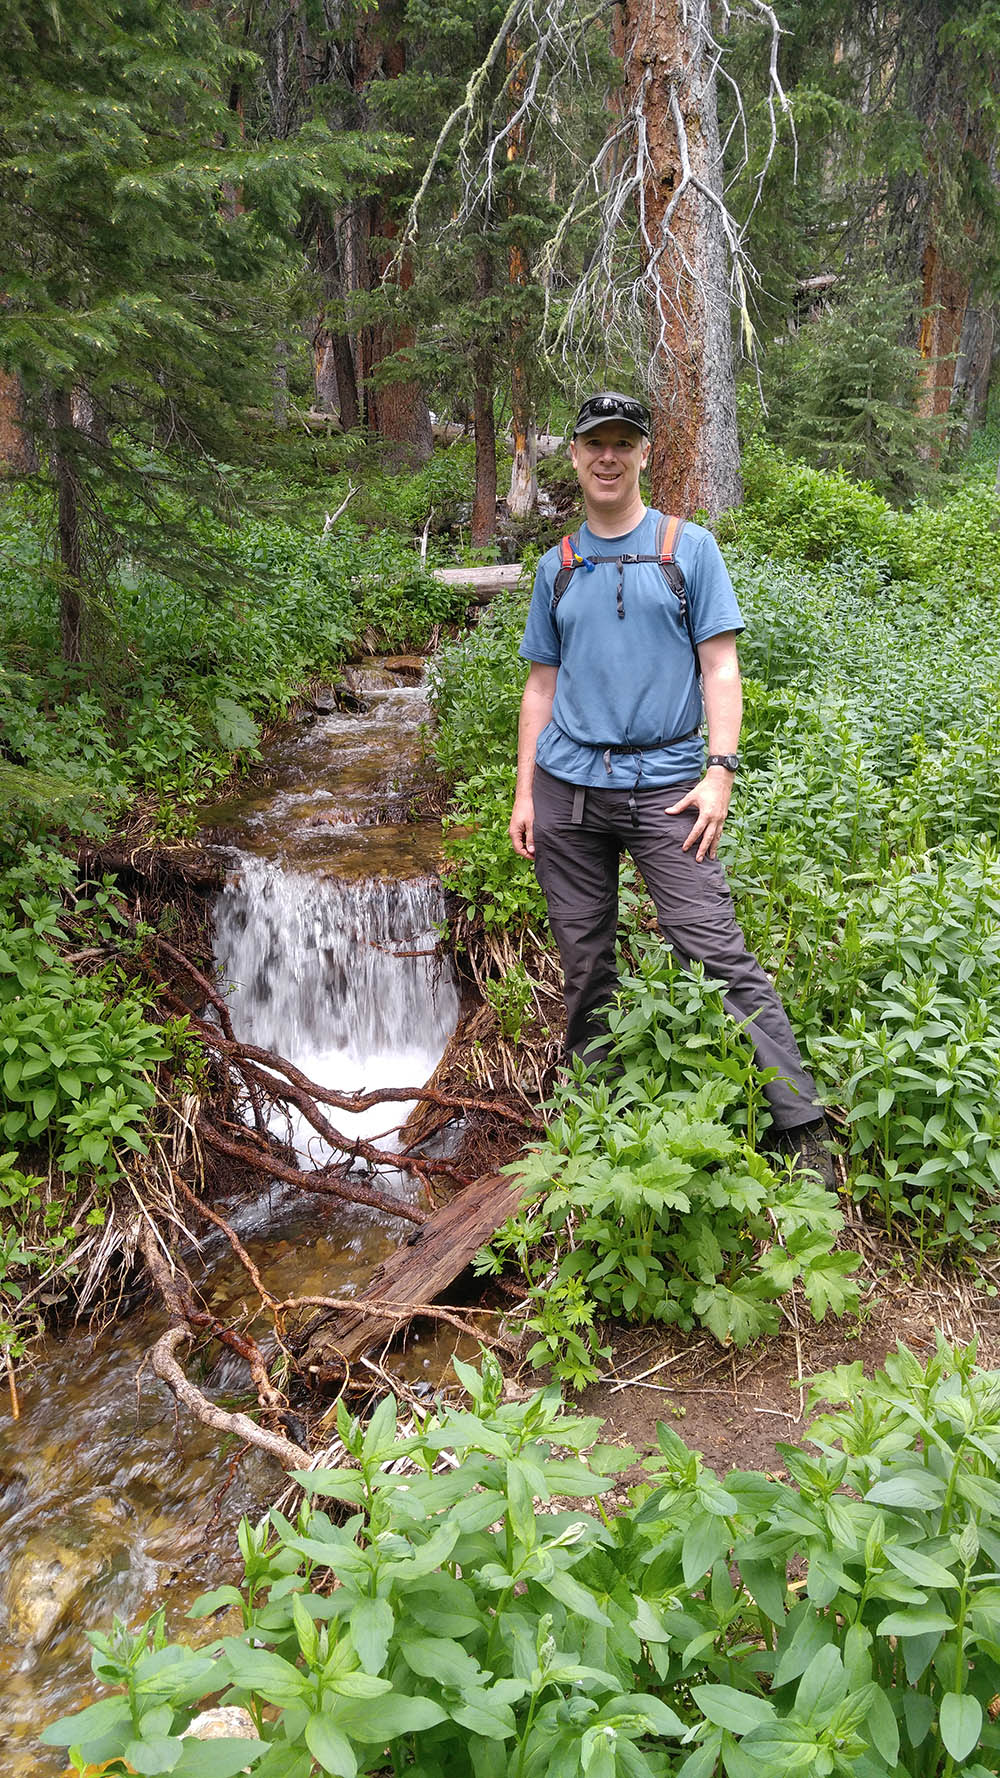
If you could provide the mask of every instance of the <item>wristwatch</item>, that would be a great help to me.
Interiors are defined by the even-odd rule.
[[[709,755],[706,762],[707,767],[720,766],[734,774],[738,772],[741,763],[739,754],[732,753],[728,754],[717,754]]]

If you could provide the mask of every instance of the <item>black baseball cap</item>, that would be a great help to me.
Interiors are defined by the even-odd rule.
[[[646,438],[651,438],[651,417],[648,409],[638,400],[615,391],[602,391],[590,396],[582,403],[573,430],[574,438],[610,421],[620,420],[638,429]]]

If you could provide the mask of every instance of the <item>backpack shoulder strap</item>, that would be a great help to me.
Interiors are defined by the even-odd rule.
[[[554,617],[558,604],[569,585],[580,559],[578,552],[578,535],[567,535],[562,538],[560,545],[560,565],[554,578],[552,599],[550,609],[551,613]]]
[[[700,668],[684,574],[676,560],[676,552],[687,522],[678,516],[661,514],[658,521],[656,535],[656,551],[662,573],[678,599],[681,618],[685,625],[695,661],[696,672],[700,674]]]

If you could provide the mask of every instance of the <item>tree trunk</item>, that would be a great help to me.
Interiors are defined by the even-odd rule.
[[[0,371],[0,479],[33,473],[39,465],[33,439],[24,424],[24,399],[19,378],[14,374]]]
[[[272,371],[272,411],[273,423],[276,430],[284,431],[288,424],[288,344],[286,340],[280,339],[274,343]]]
[[[988,402],[995,337],[995,311],[987,301],[967,306],[955,370],[952,398],[953,404],[961,404],[963,409],[961,426],[962,442],[966,443],[984,421]]]
[[[322,313],[317,319],[313,337],[313,379],[314,387],[313,406],[318,412],[331,414],[340,410],[339,382],[332,335],[324,323]]]
[[[508,510],[512,517],[523,518],[537,507],[538,489],[536,472],[537,442],[527,358],[532,346],[528,329],[515,312],[511,328],[511,388],[513,455]],[[518,43],[513,33],[508,43],[507,66],[511,81],[510,98],[511,115],[515,117],[524,95],[526,69],[524,62],[518,63]],[[508,278],[513,291],[525,291],[529,284],[529,264],[524,248],[515,236],[511,241],[508,257]],[[507,160],[510,167],[523,160],[525,149],[525,127],[522,119],[512,125],[507,145]],[[517,200],[515,189],[508,188],[507,219],[516,224]]]
[[[392,316],[361,329],[360,372],[368,424],[388,444],[390,457],[400,463],[413,465],[427,462],[434,448],[430,412],[418,383],[411,378],[382,383],[373,382],[374,373],[398,352],[408,350],[415,342],[414,328]],[[408,255],[403,256],[398,274],[385,281],[384,276],[397,232],[391,198],[383,193],[358,207],[357,266],[366,290],[406,291],[412,285],[412,265]],[[373,20],[358,26],[356,80],[360,93],[378,81],[398,78],[405,70],[402,9],[397,0],[380,0]]]
[[[369,424],[389,447],[390,458],[413,466],[427,462],[433,451],[433,435],[429,409],[419,384],[412,378],[376,383],[373,378],[378,369],[396,354],[413,346],[416,337],[413,328],[394,319],[387,319],[362,330],[363,375]],[[372,205],[369,233],[369,289],[382,287],[382,274],[390,250],[381,244],[395,236],[395,225],[382,203]],[[412,266],[408,255],[404,255],[398,277],[388,284],[404,291],[412,284]]]
[[[537,459],[537,432],[529,403],[523,392],[524,373],[515,362],[512,380],[512,412],[513,456],[510,489],[508,497],[508,510],[512,517],[523,518],[535,510],[538,502]]]
[[[325,315],[318,318],[314,343],[315,402],[320,411],[339,411],[342,428],[346,431],[356,428],[360,419],[360,404],[351,338],[342,330],[329,328]],[[315,228],[318,266],[325,298],[331,309],[342,302],[349,290],[340,240],[341,229],[349,227],[349,220],[343,217],[338,225],[320,214]]]
[[[82,434],[93,443],[106,448],[110,443],[105,417],[95,405],[92,395],[85,385],[79,384],[72,389],[70,399],[71,422],[74,429]]]
[[[51,468],[57,491],[59,549],[61,568],[59,587],[61,641],[63,658],[67,663],[78,664],[82,657],[84,604],[82,583],[83,543],[77,479],[71,455],[66,448],[73,429],[71,392],[59,391],[53,395],[50,408],[53,437],[51,451]]]
[[[645,286],[649,294],[650,389],[654,416],[652,491],[655,505],[684,516],[703,508],[713,517],[742,499],[732,351],[727,247],[718,205],[722,184],[714,70],[709,33],[708,0],[664,0],[654,8],[648,0],[625,0],[626,92],[633,108],[641,107],[652,168],[644,189]],[[686,177],[688,181],[671,216],[667,206]]]
[[[470,543],[478,549],[491,541],[496,531],[497,483],[496,438],[494,410],[495,370],[492,338],[485,334],[473,351],[474,396],[473,400],[475,455],[475,493],[470,529]],[[492,289],[492,274],[488,255],[484,250],[478,257],[476,283],[477,301],[482,302]]]
[[[917,399],[917,410],[924,418],[941,420],[941,431],[936,456],[945,439],[946,420],[951,404],[957,357],[969,296],[968,278],[947,265],[932,236],[926,245],[923,262],[923,311],[918,346],[923,361]]]

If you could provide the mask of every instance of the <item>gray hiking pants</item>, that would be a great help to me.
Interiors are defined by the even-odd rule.
[[[632,856],[655,905],[660,933],[685,967],[700,959],[707,974],[725,984],[724,1003],[729,1014],[745,1025],[760,1068],[780,1071],[764,1089],[776,1128],[789,1129],[822,1116],[812,1076],[806,1071],[785,1011],[767,975],[747,948],[721,864],[681,849],[695,818],[691,809],[670,817],[665,808],[684,797],[691,784],[633,791],[634,823],[627,790],[580,789],[536,767],[533,786],[535,866],[562,962],[567,1019],[566,1050],[579,1056],[606,1031],[603,1014],[619,987],[615,958],[619,859],[624,850]]]

